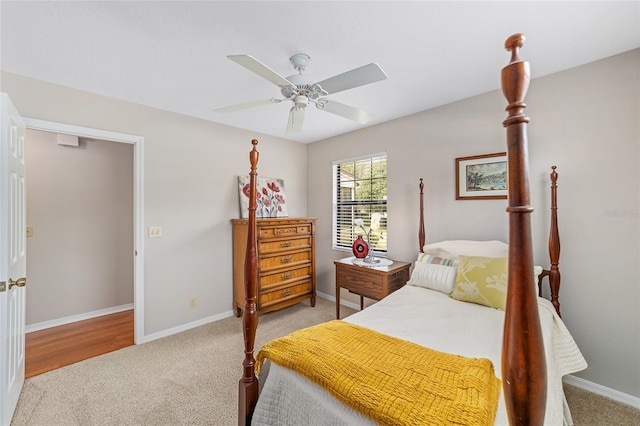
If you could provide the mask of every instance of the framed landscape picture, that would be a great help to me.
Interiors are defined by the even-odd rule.
[[[507,157],[505,152],[499,153],[456,158],[456,200],[483,199],[507,199]]]

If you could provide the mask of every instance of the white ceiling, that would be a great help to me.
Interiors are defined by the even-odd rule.
[[[250,54],[285,77],[295,73],[288,58],[296,53],[307,53],[313,60],[307,73],[321,80],[375,61],[389,75],[387,80],[338,93],[329,98],[370,111],[374,116],[367,127],[499,88],[499,70],[510,60],[502,45],[510,34],[521,32],[528,38],[520,56],[531,63],[532,79],[640,47],[640,1],[548,2],[494,1],[353,1],[193,1],[15,2],[3,0],[0,4],[2,70],[79,89],[300,142],[310,143],[364,127],[359,124],[309,106],[302,132],[292,137],[285,134],[290,101],[224,114],[214,112],[213,108],[281,96],[277,87],[226,58],[230,54]]]

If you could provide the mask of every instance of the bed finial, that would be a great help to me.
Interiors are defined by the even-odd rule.
[[[251,142],[253,147],[249,154],[250,163],[249,184],[249,196],[247,238],[244,271],[245,304],[243,314],[243,324],[244,346],[243,375],[239,382],[239,396],[238,425],[249,425],[258,398],[259,386],[255,371],[254,345],[258,320],[257,311],[257,257],[256,212],[257,207],[256,198],[256,190],[257,166],[259,155],[257,148],[258,140],[254,139]]]
[[[533,279],[533,256],[531,230],[531,214],[534,209],[530,206],[529,185],[527,127],[529,119],[524,113],[525,105],[524,100],[529,84],[529,64],[519,59],[517,54],[524,41],[524,35],[516,34],[508,38],[504,45],[512,52],[511,62],[502,69],[502,89],[508,104],[506,108],[509,117],[503,122],[507,132],[508,180],[509,250],[507,295],[503,338],[502,377],[509,425],[543,425],[546,401],[546,366],[537,303],[537,295],[531,283]]]
[[[419,207],[420,205],[419,230],[419,252],[421,253],[423,252],[423,248],[425,244],[425,236],[424,213],[424,185],[423,180],[421,177],[420,180],[419,186],[420,192],[420,202]]]
[[[518,33],[509,37],[505,42],[505,49],[510,50],[512,54],[511,59],[509,63],[520,62],[518,55],[518,50],[523,46],[526,39],[523,34]]]
[[[525,39],[524,35],[520,34],[514,34],[507,39],[505,43],[505,48],[511,51],[512,56],[509,64],[502,69],[502,87],[503,93],[508,102],[506,109],[509,113],[508,118],[502,123],[505,127],[514,122],[518,123],[522,122],[529,123],[529,118],[523,114],[526,107],[524,100],[529,86],[530,74],[529,63],[519,59],[518,54],[518,50],[523,46]]]

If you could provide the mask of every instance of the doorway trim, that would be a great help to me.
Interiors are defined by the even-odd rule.
[[[134,344],[144,343],[144,221],[143,190],[143,148],[144,138],[140,136],[54,122],[31,118],[22,117],[27,129],[37,130],[116,142],[133,144],[134,168],[134,202],[133,206],[134,224]]]

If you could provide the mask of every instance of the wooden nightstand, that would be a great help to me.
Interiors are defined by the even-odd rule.
[[[336,318],[340,319],[340,288],[344,288],[348,290],[352,293],[360,295],[360,308],[363,309],[363,297],[380,300],[405,285],[410,277],[409,269],[412,264],[408,262],[394,261],[390,266],[367,267],[353,264],[354,257],[347,258],[334,261],[336,272]]]

